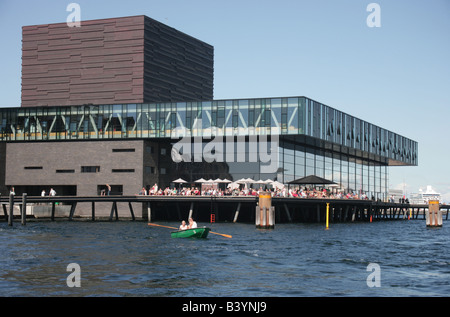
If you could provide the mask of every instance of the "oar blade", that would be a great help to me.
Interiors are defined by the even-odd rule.
[[[148,223],[149,226],[153,226],[166,228],[178,230],[178,228],[169,226],[160,225],[152,223]]]
[[[232,236],[227,234],[218,233],[210,231],[210,233],[223,236],[227,238],[232,238]]]

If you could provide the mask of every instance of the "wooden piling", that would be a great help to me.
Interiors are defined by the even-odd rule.
[[[110,214],[109,221],[112,221],[114,215],[115,215],[115,219],[117,222],[118,218],[118,214],[117,203],[115,200],[112,205]]]
[[[238,218],[241,206],[241,202],[239,202],[236,209],[233,221],[233,223],[236,223]]]
[[[271,204],[271,197],[270,193],[266,192],[259,193],[259,202],[256,207],[255,224],[257,228],[268,229],[274,229],[275,219],[274,213],[275,209]]]
[[[286,203],[282,204],[284,205],[285,212],[289,222],[292,222],[292,220],[289,209]]]
[[[442,225],[442,212],[440,209],[439,205],[439,201],[435,200],[430,200],[429,203],[428,211],[426,214],[427,218],[426,221],[426,225],[429,227],[441,227]]]
[[[8,216],[6,204],[2,204],[2,208],[4,213],[5,221],[8,222]]]
[[[25,193],[23,193],[22,198],[22,202],[21,219],[21,223],[22,225],[26,225],[26,218],[27,200],[27,194]]]
[[[189,212],[188,219],[192,218],[193,214],[194,206],[194,202],[191,202]],[[211,204],[212,206],[212,203]]]
[[[133,209],[132,204],[131,202],[128,202],[129,208],[133,222],[135,219],[135,217]]]
[[[55,202],[52,202],[51,217],[51,221],[54,221],[55,219]]]
[[[69,220],[73,220],[73,215],[74,215],[77,203],[78,202],[73,202],[70,210],[69,216]]]
[[[13,219],[14,201],[14,194],[10,194],[9,199],[9,210],[8,225],[11,226],[13,225]]]
[[[92,221],[95,221],[95,203],[93,200],[91,204],[91,209]]]
[[[147,218],[148,222],[151,222],[151,203],[149,202],[147,202]]]

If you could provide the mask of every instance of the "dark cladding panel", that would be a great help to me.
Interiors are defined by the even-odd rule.
[[[22,64],[22,107],[94,104],[112,104],[126,102],[133,103],[143,102],[143,74],[144,60],[143,56],[144,48],[144,16],[87,21],[81,21],[81,27],[69,27],[64,23],[23,27]]]
[[[166,25],[160,23],[146,16],[145,21],[145,49],[144,96],[145,102],[180,101],[207,100],[213,100],[214,47],[210,45],[194,38]]]
[[[213,98],[213,47],[192,37],[156,21],[144,16],[129,17],[86,21],[81,21],[81,27],[69,27],[64,23],[30,26],[22,27],[22,107],[43,106],[59,106],[91,104],[109,104],[198,100],[208,100]]]

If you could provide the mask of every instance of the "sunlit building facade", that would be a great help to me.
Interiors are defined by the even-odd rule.
[[[136,140],[142,141],[140,154],[143,159],[139,161],[142,181],[136,184],[136,189],[156,182],[163,186],[169,185],[172,180],[182,176],[189,182],[202,178],[226,178],[233,180],[244,178],[277,180],[284,183],[309,175],[315,175],[334,181],[344,192],[364,193],[370,197],[385,199],[388,191],[388,167],[398,165],[417,165],[417,142],[409,139],[305,97],[287,97],[283,98],[272,98],[166,103],[132,104],[88,106],[10,108],[0,109],[0,139],[3,143],[26,144],[38,142],[44,147],[48,144],[79,142],[117,141]],[[192,138],[192,154],[196,142],[202,145],[200,154],[204,155],[206,146],[214,140],[222,140],[213,150],[223,152],[223,158],[208,162],[204,157],[176,162],[171,155],[173,146],[182,137]],[[258,136],[266,136],[267,142],[276,142],[276,170],[267,171],[263,162],[251,159],[251,140],[259,141]],[[136,149],[122,147],[103,154],[106,161],[113,160],[118,153],[136,156]],[[126,165],[127,158],[121,159],[122,169],[116,168],[122,175],[135,172],[139,168]],[[82,173],[82,161],[78,160],[70,170],[74,173]],[[58,167],[53,171],[45,171],[45,178],[54,179],[53,173],[57,173]],[[233,151],[233,156],[226,159],[227,149]],[[238,147],[239,140],[244,140],[244,147]],[[101,161],[94,165],[102,171]],[[15,183],[12,178],[6,185],[11,186]],[[242,158],[238,160],[239,151],[244,152]],[[105,179],[98,185],[109,182]],[[85,156],[91,157],[89,150]],[[149,156],[145,160],[144,152]]]
[[[41,190],[53,187],[61,195],[100,195],[109,184],[113,194],[132,195],[155,184],[164,188],[180,177],[192,184],[199,178],[209,179],[224,178],[233,181],[243,178],[258,180],[276,180],[285,184],[307,175],[316,175],[335,182],[337,189],[383,200],[387,198],[389,166],[418,164],[418,147],[417,142],[303,96],[291,97],[213,100],[213,47],[185,34],[144,16],[82,22],[81,28],[70,28],[62,24],[23,27],[22,107],[0,109],[0,193],[4,193],[14,186],[17,194],[39,195]]]

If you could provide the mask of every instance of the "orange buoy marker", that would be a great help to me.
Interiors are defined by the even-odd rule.
[[[372,221],[372,215],[370,215],[370,224]]]

